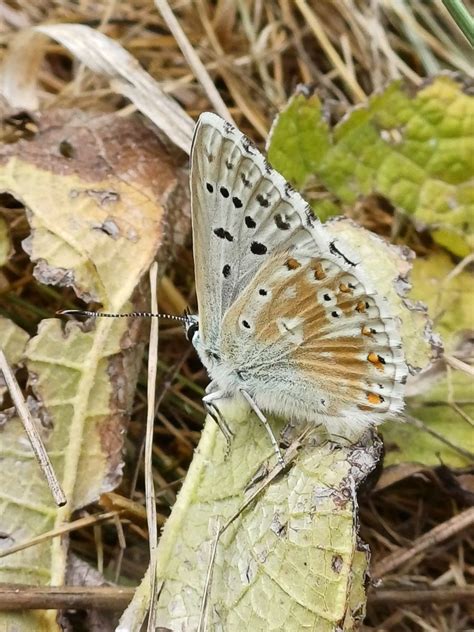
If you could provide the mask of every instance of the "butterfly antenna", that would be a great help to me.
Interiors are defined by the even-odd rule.
[[[86,310],[71,309],[69,310],[59,310],[55,313],[58,315],[65,315],[82,316],[96,318],[151,318],[163,318],[183,322],[187,322],[187,316],[179,316],[164,314],[149,312],[141,312],[118,313],[98,312]]]

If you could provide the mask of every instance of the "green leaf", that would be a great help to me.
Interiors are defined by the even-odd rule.
[[[474,412],[472,377],[460,371],[442,371],[430,388],[419,395],[408,399],[408,413],[425,424],[428,430],[424,430],[408,424],[388,423],[383,425],[382,430],[387,452],[384,462],[386,466],[407,462],[414,462],[428,466],[434,466],[442,464],[454,467],[465,467],[471,465],[474,451],[474,441],[472,423]],[[456,447],[469,451],[471,456],[456,449]],[[444,441],[443,437],[456,446],[452,447]],[[429,431],[436,432],[441,438],[432,435]]]
[[[343,212],[345,206],[352,205],[362,196],[377,192],[388,198],[398,209],[431,228],[435,239],[459,256],[465,256],[474,244],[474,189],[472,175],[472,157],[474,153],[474,100],[455,77],[443,75],[435,78],[416,91],[409,89],[400,81],[393,82],[385,91],[370,98],[367,104],[353,109],[337,126],[330,130],[323,118],[321,104],[316,96],[307,97],[305,93],[297,93],[274,126],[269,149],[269,158],[273,165],[300,189],[321,219]]]
[[[442,252],[432,253],[426,258],[419,258],[415,260],[411,276],[413,287],[410,296],[413,300],[422,301],[427,307],[436,330],[441,335],[446,352],[453,352],[458,342],[459,333],[473,328],[474,324],[473,314],[474,278],[472,274],[463,269],[453,274],[454,266],[449,256]]]

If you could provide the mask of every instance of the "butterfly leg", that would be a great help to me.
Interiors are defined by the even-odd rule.
[[[233,434],[229,426],[217,406],[215,405],[214,400],[222,399],[225,398],[225,393],[221,391],[215,391],[209,393],[202,398],[203,403],[208,413],[215,422],[223,434],[226,441],[227,447],[226,454],[230,451],[231,442],[233,437]]]
[[[269,436],[273,448],[279,462],[282,467],[286,466],[277,441],[269,424],[267,419],[263,413],[254,401],[248,392],[242,389],[239,390],[248,403],[250,407],[255,413],[267,432]]]

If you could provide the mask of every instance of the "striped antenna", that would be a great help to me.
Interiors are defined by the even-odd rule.
[[[156,313],[148,312],[113,313],[89,311],[87,310],[69,309],[71,310],[59,310],[55,313],[58,315],[64,315],[83,316],[97,318],[101,317],[112,318],[162,318],[174,320],[186,323],[188,320],[186,316],[179,316]]]

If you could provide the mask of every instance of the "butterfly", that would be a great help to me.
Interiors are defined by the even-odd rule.
[[[367,428],[402,410],[404,386],[407,374],[397,318],[392,315],[387,301],[370,282],[370,261],[362,261],[341,238],[335,239],[315,217],[310,207],[283,177],[273,169],[251,141],[233,126],[215,114],[203,113],[197,122],[192,143],[190,178],[196,290],[199,316],[186,316],[186,331],[212,381],[202,402],[217,422],[224,422],[219,411],[219,401],[240,394],[266,427],[279,459],[281,454],[267,421],[268,413],[285,419],[324,424],[330,434],[347,434]]]
[[[232,433],[218,406],[222,400],[241,396],[266,428],[279,462],[284,460],[267,419],[268,413],[290,421],[324,424],[330,435],[350,437],[402,410],[404,389],[408,373],[401,342],[399,319],[392,314],[387,298],[377,291],[370,274],[371,262],[362,260],[341,237],[335,238],[314,215],[309,205],[269,163],[250,140],[232,125],[213,113],[202,113],[196,125],[192,142],[190,178],[195,274],[198,315],[166,316],[184,322],[187,338],[192,342],[211,379],[202,402],[230,442]],[[59,310],[61,314],[114,317],[164,316],[145,312],[112,314],[79,310]]]

